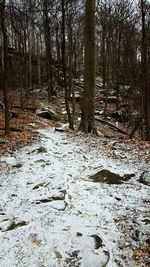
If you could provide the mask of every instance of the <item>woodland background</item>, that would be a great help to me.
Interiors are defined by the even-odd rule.
[[[10,128],[10,110],[16,107],[23,110],[33,106],[33,101],[36,107],[39,97],[39,92],[34,90],[40,88],[41,96],[45,89],[47,93],[46,99],[51,102],[54,95],[57,99],[57,95],[66,88],[65,100],[69,122],[72,118],[71,129],[73,127],[76,110],[74,103],[77,94],[82,95],[84,85],[85,69],[85,16],[91,16],[91,13],[85,15],[85,1],[79,0],[45,0],[41,1],[35,0],[22,0],[18,1],[12,0],[7,1],[3,0],[0,4],[1,21],[0,30],[0,98],[4,106],[1,105],[1,109],[5,108],[5,123],[2,127],[8,135]],[[132,131],[131,137],[139,129],[139,137],[146,140],[150,140],[150,72],[150,5],[149,1],[109,0],[96,1],[95,14],[95,40],[96,52],[95,56],[96,64],[96,92],[103,92],[103,100],[102,105],[105,119],[108,114],[109,102],[114,102],[114,110],[123,105],[127,108],[128,115]],[[72,98],[71,107],[69,102]]]

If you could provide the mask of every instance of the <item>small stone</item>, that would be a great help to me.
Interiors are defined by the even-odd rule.
[[[44,147],[42,146],[36,149],[38,153],[47,153],[47,149]]]
[[[75,234],[78,236],[82,236],[82,233],[78,232]]]

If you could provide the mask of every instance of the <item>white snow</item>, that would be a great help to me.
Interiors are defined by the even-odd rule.
[[[55,132],[53,128],[45,130],[39,130],[41,137],[40,141],[24,148],[19,150],[13,157],[3,157],[0,162],[1,169],[0,176],[0,240],[1,244],[0,255],[0,267],[7,267],[71,267],[75,266],[90,267],[103,267],[107,262],[107,267],[113,267],[118,266],[115,260],[119,260],[121,251],[118,244],[126,239],[124,231],[116,222],[122,216],[137,216],[146,211],[146,207],[143,203],[148,196],[148,187],[137,183],[137,176],[127,183],[119,185],[110,185],[89,181],[88,176],[102,169],[107,169],[123,175],[126,173],[137,173],[144,168],[143,162],[136,164],[133,162],[113,160],[101,153],[97,146],[92,147],[93,139],[87,138],[87,143],[82,143],[83,137],[76,139],[66,133]],[[131,266],[131,251],[130,246],[127,246],[125,255],[129,255],[122,261],[122,266]],[[95,241],[93,236],[99,236],[103,241],[103,246],[95,249]],[[47,149],[47,153],[37,153],[36,149],[42,146]],[[23,164],[18,168],[14,168],[14,161]],[[12,223],[16,223],[16,228],[8,230]],[[20,226],[21,222],[26,222],[26,225]],[[131,241],[130,232],[129,234],[129,244]],[[96,138],[95,143],[100,141]],[[120,197],[120,201],[115,199]],[[121,227],[126,227],[123,223]]]

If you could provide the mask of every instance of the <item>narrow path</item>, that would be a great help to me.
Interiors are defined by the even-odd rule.
[[[1,244],[0,255],[0,267],[7,267],[75,267],[79,266],[86,267],[101,267],[105,266],[110,267],[121,266],[125,267],[130,266],[133,260],[134,249],[145,237],[148,233],[147,228],[140,240],[139,234],[136,241],[136,230],[140,231],[140,222],[148,217],[148,187],[139,183],[138,179],[139,165],[125,164],[119,161],[114,161],[104,156],[95,148],[91,149],[90,144],[83,144],[70,137],[65,133],[59,133],[54,131],[54,129],[40,131],[40,141],[30,146],[24,148],[11,156],[1,158],[0,164],[1,168],[0,179],[0,240]],[[129,181],[119,185],[113,184],[109,185],[105,183],[93,183],[88,177],[102,169],[108,169],[120,175],[131,173],[137,174]],[[142,266],[140,261],[136,261],[136,266]]]

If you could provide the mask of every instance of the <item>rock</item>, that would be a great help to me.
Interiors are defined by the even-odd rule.
[[[65,132],[66,131],[65,128],[61,127],[57,127],[56,126],[55,131],[60,132]]]
[[[9,117],[12,118],[16,118],[18,116],[16,112],[14,111],[9,111]],[[0,101],[0,110],[5,110],[5,106],[3,102]]]
[[[6,164],[11,165],[13,167],[19,168],[23,165],[20,163],[19,163],[15,157],[4,157],[3,156],[2,161],[6,162]]]
[[[95,249],[99,249],[99,248],[104,246],[103,240],[98,236],[98,235],[94,234],[90,236],[94,238],[95,248]]]
[[[115,111],[110,115],[114,118],[116,118],[117,121],[123,123],[128,122],[130,117],[129,110],[129,106],[127,105],[123,105],[121,106]]]
[[[47,153],[47,149],[43,146],[38,147],[40,148],[35,149],[30,152],[26,153],[28,154],[35,153],[35,152],[40,153]],[[42,159],[39,160],[35,162],[46,162]]]
[[[62,190],[60,190],[52,195],[51,196],[43,197],[42,197],[38,199],[31,203],[38,204],[46,203],[50,202],[63,201],[65,200],[66,192],[66,190],[60,189]],[[34,186],[34,189],[38,189],[37,187],[35,188]]]
[[[74,97],[72,93],[70,96],[70,97],[71,102],[74,98],[75,102],[80,102],[81,96],[80,92],[76,91],[74,94]]]
[[[121,201],[121,198],[116,197],[114,198],[118,201]]]
[[[13,216],[12,215],[9,219],[5,213],[3,214],[1,214],[0,223],[0,227],[3,232],[10,231],[16,229],[20,227],[25,226],[29,223],[25,222],[27,221],[21,220],[20,219]]]
[[[65,209],[66,209],[68,205],[66,201],[58,200],[59,201],[55,201],[51,202],[50,207],[59,211],[65,211]]]
[[[18,162],[14,167],[19,168],[23,167],[22,166],[22,164]]]
[[[129,180],[130,179],[135,175],[133,174],[126,174],[122,176],[121,176],[118,174],[116,174],[108,170],[106,170],[104,169],[89,177],[93,182],[98,182],[110,184],[121,184],[125,181]]]
[[[87,235],[81,233],[80,235],[76,235],[71,241],[74,246],[76,247],[76,251],[71,251],[73,252],[69,254],[65,261],[68,265],[66,265],[70,267],[75,266],[87,266],[102,267],[107,266],[108,263],[110,258],[110,253],[108,249],[100,236],[96,234]]]
[[[54,251],[55,255],[58,260],[62,259],[62,255],[61,254],[56,248]]]
[[[77,231],[76,236],[82,236],[83,234],[79,232],[78,233]]]
[[[121,152],[119,151],[113,151],[112,155],[113,153],[113,156],[118,157],[123,159],[128,157],[127,156]]]
[[[36,149],[37,153],[47,153],[47,149],[44,147],[42,146]]]
[[[41,187],[45,187],[49,185],[51,183],[49,182],[43,182],[41,183],[40,183],[34,186],[33,189],[34,190],[39,189]]]
[[[132,222],[133,224],[131,234],[132,232],[132,236],[133,240],[138,241],[142,241],[142,240],[146,242],[147,242],[149,235],[150,231],[149,233],[150,225],[150,219],[148,215],[146,217],[146,214],[142,214],[141,217],[139,217],[135,218]]]
[[[69,126],[69,124],[67,123],[63,124],[59,125],[61,126],[55,128],[55,131],[62,132],[64,132],[68,130]]]
[[[48,107],[44,107],[42,108],[37,110],[36,113],[37,116],[45,118],[51,120],[56,119],[58,115],[57,114],[55,111]]]
[[[144,184],[150,186],[150,172],[148,171],[146,171],[142,173],[140,177],[139,181]]]
[[[104,111],[102,110],[96,110],[95,113],[95,115],[103,115],[104,113]]]
[[[20,227],[25,226],[28,224],[26,221],[21,221],[16,223],[15,221],[13,222],[12,222],[6,230],[6,231],[10,231]]]

